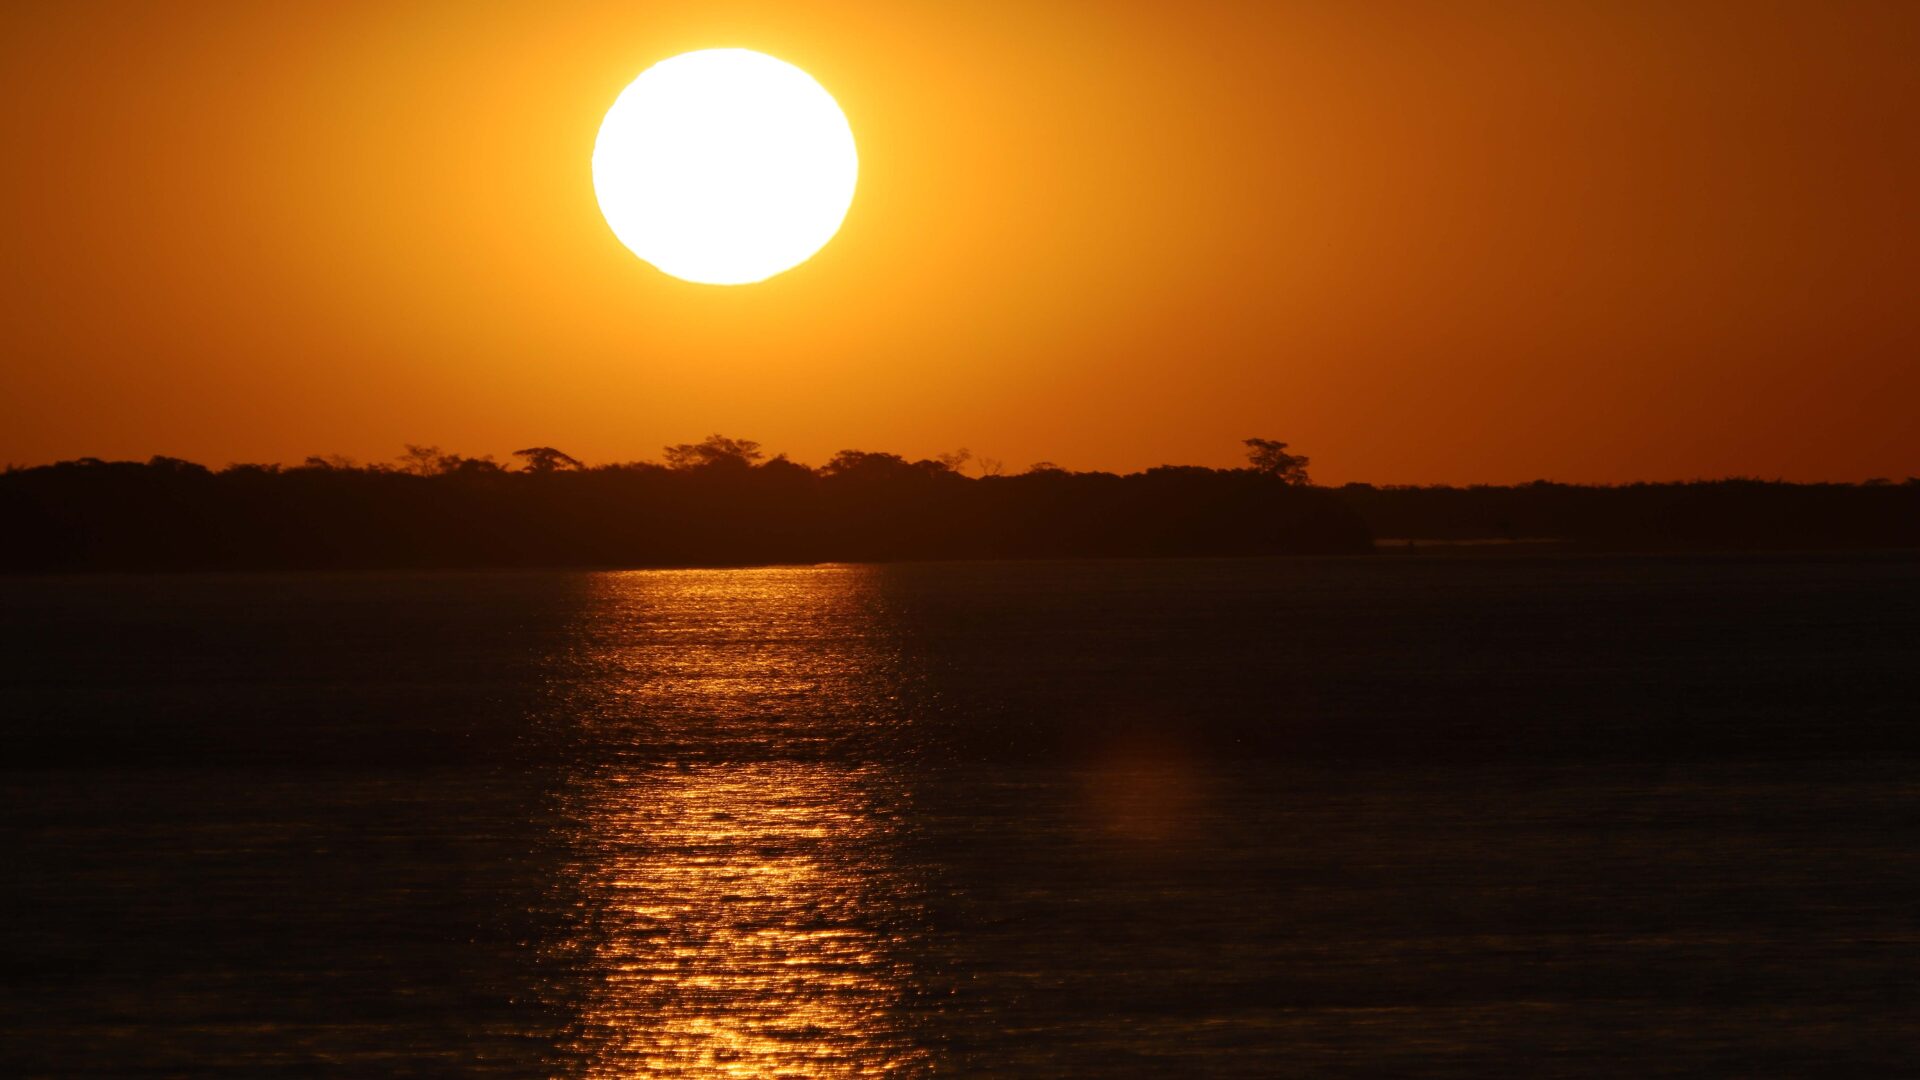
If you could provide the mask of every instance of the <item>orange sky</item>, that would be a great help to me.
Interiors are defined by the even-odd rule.
[[[218,465],[334,452],[382,460],[410,441],[483,454],[548,443],[591,461],[630,460],[720,430],[817,463],[844,446],[925,455],[963,445],[1019,468],[1042,457],[1075,469],[1233,463],[1245,435],[1280,437],[1313,455],[1321,482],[1610,481],[1728,475],[1847,480],[1920,471],[1920,3],[1460,3],[862,3],[100,3],[12,1],[0,10],[0,329],[0,462],[171,454]],[[811,71],[846,109],[863,156],[860,189],[841,235],[808,264],[761,285],[719,289],[670,280],[634,258],[602,224],[588,166],[598,119],[626,83],[658,58],[714,45],[759,48]]]

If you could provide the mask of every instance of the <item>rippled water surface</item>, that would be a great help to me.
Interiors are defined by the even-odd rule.
[[[1920,1043],[1920,753],[1909,713],[1920,692],[1920,566],[1907,557],[1458,558],[972,564],[610,573],[148,577],[3,580],[5,765],[0,1068],[10,1074],[266,1075],[284,1073],[653,1076],[1899,1073]]]

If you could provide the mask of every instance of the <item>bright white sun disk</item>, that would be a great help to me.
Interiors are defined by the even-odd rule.
[[[857,175],[857,156],[851,129],[833,97],[804,71],[772,57],[746,49],[713,49],[681,54],[646,69],[616,100],[601,124],[592,159],[593,179],[598,202],[612,231],[633,253],[666,273],[692,282],[734,285],[763,280],[804,262],[835,236],[851,204]]]

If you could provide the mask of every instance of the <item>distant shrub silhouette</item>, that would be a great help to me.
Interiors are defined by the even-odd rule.
[[[537,473],[548,473],[563,469],[579,469],[584,467],[580,461],[552,447],[536,447],[514,451],[514,456],[525,458],[527,471]]]
[[[1311,481],[1307,471],[1310,460],[1307,456],[1287,453],[1288,443],[1260,438],[1249,438],[1242,441],[1248,448],[1247,455],[1254,470],[1265,475],[1273,476],[1290,484],[1309,485]]]
[[[668,467],[678,469],[687,469],[718,465],[751,465],[765,458],[757,441],[733,439],[716,434],[697,444],[682,444],[665,447],[664,454]]]

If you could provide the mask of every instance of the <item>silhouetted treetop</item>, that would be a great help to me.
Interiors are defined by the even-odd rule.
[[[689,469],[716,466],[749,466],[765,458],[758,442],[751,440],[735,439],[716,434],[699,443],[671,445],[663,449],[667,466],[674,469]]]
[[[536,447],[514,451],[514,456],[526,458],[526,471],[537,473],[549,473],[562,469],[578,470],[584,467],[580,461],[561,451],[551,447]]]
[[[401,471],[418,476],[432,476],[447,471],[443,466],[446,459],[438,446],[426,446],[411,444],[405,444],[405,451],[398,460]]]
[[[1288,443],[1262,438],[1249,438],[1243,440],[1251,466],[1257,472],[1278,478],[1287,483],[1304,486],[1312,483],[1306,469],[1311,461],[1307,456],[1288,453]]]
[[[844,450],[835,454],[818,472],[824,478],[837,478],[861,480],[942,477],[962,475],[954,464],[944,456],[939,459],[923,459],[912,461],[894,453]]]

